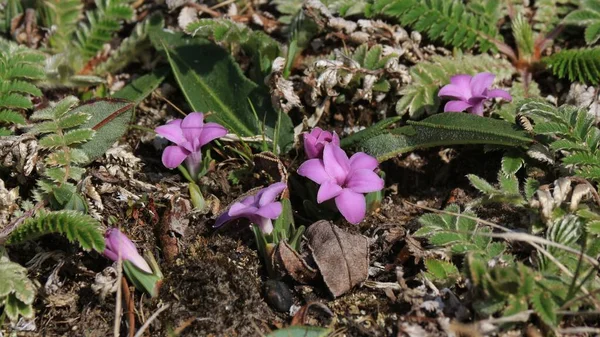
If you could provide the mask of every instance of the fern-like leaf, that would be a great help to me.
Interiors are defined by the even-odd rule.
[[[560,78],[567,78],[571,81],[577,81],[588,84],[597,85],[600,83],[600,47],[591,48],[564,50],[543,59],[543,61],[553,73],[555,75]]]
[[[82,18],[83,4],[80,0],[44,0],[42,8],[42,18],[43,22],[46,27],[53,27],[49,39],[49,43],[54,52],[62,53],[68,50],[71,45],[74,31],[76,31],[78,22]]]
[[[110,41],[114,33],[118,31],[121,27],[121,22],[132,18],[134,13],[132,8],[129,4],[131,0],[96,0],[96,4],[97,8],[93,11],[87,11],[86,16],[88,23],[82,23],[76,32],[77,40],[77,45],[81,54],[86,59],[91,59],[102,49],[104,44]]]
[[[59,233],[65,236],[71,242],[77,242],[85,250],[95,250],[99,252],[103,252],[105,247],[105,242],[100,224],[91,216],[75,211],[54,211],[50,212],[42,211],[36,217],[27,219],[16,229],[12,232],[7,241],[8,244],[16,244],[24,241],[33,239],[46,234],[53,233]]]
[[[474,74],[485,71],[495,73],[497,81],[502,81],[511,77],[513,72],[513,67],[508,61],[501,59],[497,59],[485,54],[480,55],[458,55],[451,58],[438,56],[434,56],[431,62],[422,62],[412,67],[410,71],[413,81],[399,92],[404,96],[396,103],[396,112],[401,115],[408,112],[411,118],[417,119],[425,114],[431,114],[437,112],[440,102],[437,94],[441,86],[449,83],[451,76],[458,74]]]
[[[124,39],[116,50],[113,50],[107,60],[103,62],[94,69],[94,73],[99,74],[114,73],[124,68],[133,60],[138,56],[145,52],[150,45],[148,38],[148,31],[150,20],[146,20],[137,24],[130,35]]]
[[[41,96],[41,91],[29,81],[43,78],[44,74],[41,64],[45,58],[42,54],[28,48],[0,39],[0,124],[10,125],[15,124],[26,124],[26,122],[21,110],[30,109],[33,105],[30,98]]]
[[[415,30],[427,33],[430,38],[440,40],[446,44],[463,49],[470,49],[477,45],[482,52],[496,49],[494,42],[502,40],[495,23],[473,14],[466,10],[465,5],[460,0],[376,0],[371,9],[374,13],[398,18],[401,25],[409,26]]]

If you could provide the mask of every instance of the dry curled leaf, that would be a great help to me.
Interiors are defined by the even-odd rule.
[[[189,200],[182,198],[173,198],[171,201],[169,206],[161,218],[159,238],[161,243],[165,259],[168,262],[173,262],[179,253],[179,242],[178,238],[182,237],[189,223],[188,216],[192,209]]]
[[[369,249],[368,240],[365,236],[347,233],[328,221],[321,220],[311,225],[306,232],[306,235],[313,258],[318,267],[329,290],[335,298],[346,292],[356,285],[366,280],[368,276],[369,256]]]
[[[306,284],[314,280],[318,275],[318,271],[309,265],[303,257],[297,252],[286,242],[282,241],[278,245],[275,251],[274,257],[275,261],[274,265],[280,266],[289,275],[296,281],[303,284]]]
[[[38,144],[36,138],[31,135],[22,135],[18,136],[6,136],[0,137],[0,165],[6,168],[10,168],[20,174],[27,176],[31,174],[37,163],[38,155]]]

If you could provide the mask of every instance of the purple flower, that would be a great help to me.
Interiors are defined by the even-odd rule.
[[[304,133],[304,147],[306,156],[310,159],[322,157],[323,151],[325,144],[331,143],[337,146],[340,146],[340,140],[337,134],[334,132],[325,131],[318,127],[316,127],[309,133]]]
[[[259,226],[262,232],[269,235],[273,230],[272,219],[278,218],[282,211],[282,203],[274,201],[283,191],[287,187],[285,183],[279,182],[262,189],[256,194],[245,198],[240,201],[233,204],[228,211],[219,216],[216,221],[214,227],[218,227],[229,221],[239,218],[247,218],[253,223]]]
[[[150,267],[143,257],[139,254],[135,245],[128,237],[119,230],[115,228],[111,228],[105,234],[105,243],[106,247],[103,253],[105,256],[114,261],[117,261],[120,254],[122,260],[129,261],[137,267],[147,273],[153,273]]]
[[[462,74],[451,77],[451,83],[441,88],[438,95],[440,97],[454,99],[445,104],[444,112],[461,112],[466,110],[471,113],[482,116],[483,115],[484,101],[497,97],[511,101],[512,97],[506,90],[496,89],[488,90],[494,81],[495,75],[485,72],[473,76]]]
[[[366,200],[363,194],[383,190],[384,182],[374,171],[378,165],[377,159],[362,152],[355,154],[349,159],[345,152],[338,146],[331,144],[325,144],[322,159],[309,159],[298,168],[298,173],[321,185],[318,191],[317,198],[318,203],[334,198],[337,208],[350,223],[356,224],[364,219],[366,212]]]
[[[194,112],[188,115],[183,119],[177,119],[169,122],[165,125],[160,126],[155,129],[156,133],[161,136],[176,144],[166,147],[162,156],[162,161],[165,167],[173,169],[177,167],[185,160],[188,171],[193,178],[196,179],[200,169],[202,158],[201,147],[213,140],[223,136],[227,134],[227,130],[222,126],[216,123],[204,123],[204,117],[202,113]]]

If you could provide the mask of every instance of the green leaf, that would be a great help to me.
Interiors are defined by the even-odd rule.
[[[591,45],[596,43],[600,38],[600,20],[598,20],[598,21],[586,27],[584,35],[585,40],[588,45]]]
[[[519,169],[524,165],[524,159],[517,153],[507,153],[502,159],[501,165],[502,169],[501,171],[503,175],[508,176],[515,175]]]
[[[488,144],[515,147],[525,146],[533,141],[525,132],[515,129],[512,123],[494,119],[481,117],[469,114],[455,113],[442,113],[427,118],[421,122],[409,121],[410,126],[399,128],[387,133],[370,138],[360,143],[359,148],[363,151],[376,157],[380,162],[394,157],[400,154],[419,149],[437,146],[446,146],[466,144]]]
[[[117,92],[111,97],[115,98],[122,99],[132,102],[136,106],[156,89],[164,80],[170,72],[168,68],[156,68],[150,73],[137,78],[129,84]]]
[[[558,308],[556,304],[552,299],[551,295],[547,292],[542,292],[538,291],[531,295],[531,301],[533,308],[536,313],[544,322],[552,327],[556,327],[558,323],[558,319],[556,313]]]
[[[59,233],[65,236],[71,242],[78,242],[84,250],[88,250],[93,249],[99,252],[103,252],[105,247],[103,232],[98,222],[90,216],[76,211],[55,211],[51,212],[41,211],[36,217],[27,219],[17,228],[10,235],[7,240],[7,244],[16,244],[26,240],[30,240],[49,233]]]
[[[427,274],[435,283],[440,284],[447,287],[453,285],[460,276],[460,274],[457,268],[453,263],[441,260],[435,259],[429,259],[425,260],[424,264],[427,269]]]
[[[279,117],[271,105],[269,95],[265,90],[246,78],[229,54],[222,48],[207,40],[199,38],[188,38],[182,33],[173,33],[162,30],[152,29],[150,36],[155,46],[166,54],[176,79],[189,104],[194,111],[213,112],[207,119],[223,125],[231,132],[243,137],[251,137],[263,134],[263,127],[267,137],[273,139],[275,132],[275,126]],[[293,133],[291,120],[288,115],[282,113],[281,117],[284,128],[279,134],[278,145],[285,152],[293,144]]]
[[[265,89],[257,85],[244,76],[239,67],[224,49],[207,40],[200,38],[188,38],[182,33],[175,33],[160,29],[152,29],[150,35],[152,41],[156,48],[164,52],[169,61],[175,77],[189,104],[194,111],[213,112],[206,120],[217,122],[224,126],[231,132],[243,137],[251,137],[263,134],[263,127],[267,137],[273,139],[275,132],[275,126],[279,117],[272,107],[269,96]],[[277,144],[285,152],[293,144],[293,132],[291,120],[285,113],[281,117],[284,122]],[[255,116],[252,106],[257,113]]]
[[[500,192],[484,179],[472,174],[468,174],[467,177],[470,181],[471,185],[481,192],[487,195],[492,195],[497,193]]]
[[[344,137],[341,141],[341,147],[345,148],[349,148],[361,142],[380,134],[385,133],[385,129],[402,119],[402,116],[397,116],[384,119],[366,128],[348,136]]]
[[[266,337],[325,337],[332,331],[329,329],[319,327],[305,326],[290,326],[290,327],[274,331],[268,334]]]
[[[133,109],[133,104],[124,100],[110,99],[104,99],[100,100],[95,100],[86,102],[71,111],[74,113],[86,113],[92,117],[86,123],[80,126],[80,129],[91,129],[96,132],[92,141],[83,144],[78,148],[86,153],[88,159],[88,163],[101,156],[127,131],[129,122],[131,118]]]

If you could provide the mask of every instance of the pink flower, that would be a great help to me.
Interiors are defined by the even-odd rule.
[[[462,74],[453,76],[450,81],[451,83],[441,88],[438,94],[439,97],[454,99],[445,104],[444,112],[458,112],[467,111],[474,114],[483,116],[484,101],[498,97],[511,101],[512,97],[507,91],[499,89],[489,89],[493,82],[495,77],[493,74],[485,72],[473,76]]]
[[[176,144],[166,147],[162,156],[162,161],[165,167],[173,169],[177,167],[185,160],[188,171],[193,178],[196,179],[200,169],[202,158],[201,147],[213,140],[223,136],[227,134],[227,130],[222,126],[216,123],[204,123],[204,117],[202,113],[194,112],[188,115],[183,119],[177,119],[169,122],[165,125],[160,126],[155,129],[156,133],[161,136]]]
[[[216,221],[214,227],[220,227],[225,223],[234,219],[241,218],[247,218],[253,223],[259,226],[262,232],[269,235],[273,230],[272,220],[278,218],[282,211],[282,203],[274,201],[283,191],[287,187],[285,183],[279,182],[262,189],[255,195],[249,196],[240,201],[233,204],[228,211],[219,216]]]
[[[119,230],[115,228],[111,228],[105,234],[105,243],[106,247],[103,253],[105,256],[114,261],[118,260],[120,254],[122,261],[129,261],[144,272],[153,273],[150,267],[143,257],[139,254],[135,245],[128,237]]]
[[[318,127],[316,127],[309,133],[304,133],[304,147],[306,156],[310,159],[323,157],[322,155],[325,144],[331,143],[337,146],[340,146],[340,140],[337,134],[334,132],[325,131]]]
[[[298,174],[304,176],[320,185],[317,196],[318,203],[334,198],[337,208],[350,223],[356,224],[362,221],[366,214],[366,200],[363,194],[383,190],[384,182],[374,171],[378,165],[377,160],[373,157],[361,152],[354,154],[350,159],[340,147],[333,144],[325,144],[322,159],[317,158],[308,160],[299,167]]]

